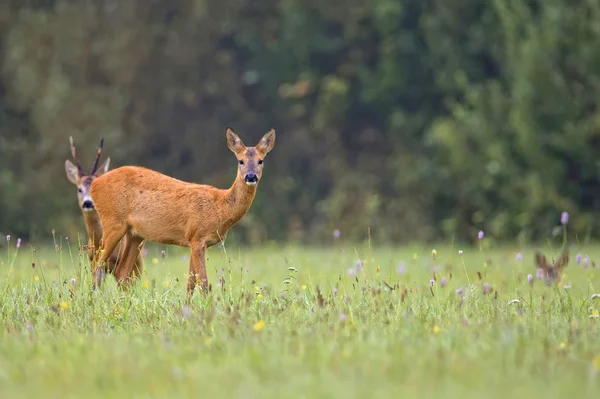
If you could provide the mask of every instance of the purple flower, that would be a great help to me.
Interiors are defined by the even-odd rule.
[[[334,296],[336,296],[338,292],[338,289],[336,288],[334,288],[333,291]]]
[[[463,290],[462,288],[458,288],[456,291],[456,295],[463,295]]]
[[[435,283],[435,282],[432,278],[430,281],[430,286],[433,287]]]
[[[458,253],[458,254],[462,256],[463,254],[463,250],[459,250]]]
[[[562,225],[566,225],[568,223],[569,219],[569,215],[565,210],[561,215],[561,223]]]
[[[345,320],[346,322],[347,317],[348,316],[344,313],[341,313],[340,316],[340,321],[344,322]]]
[[[478,238],[479,240],[483,239],[484,235],[483,229],[482,231],[481,229],[478,233]]]
[[[581,254],[577,254],[575,258],[576,264],[580,264],[581,262]]]
[[[148,251],[145,247],[143,251],[143,255],[145,258],[148,254]]]
[[[362,268],[363,262],[362,260],[357,260],[355,263],[355,268],[357,273],[360,272],[361,268]]]
[[[21,244],[21,238],[18,238],[17,240],[16,247],[17,249],[20,248]]]
[[[402,262],[398,265],[397,269],[397,273],[400,274],[404,274],[406,271],[406,264],[403,262]]]
[[[541,279],[545,278],[544,277],[543,269],[539,268],[537,268],[536,271],[536,278]]]
[[[588,268],[589,264],[589,257],[586,253],[585,259],[584,257],[583,264],[584,268]]]
[[[27,330],[32,330],[34,326],[33,325],[32,323],[28,323],[26,327]]]
[[[531,283],[532,283],[533,279],[533,275],[532,274],[528,274],[527,277],[528,282]]]
[[[7,241],[10,241],[11,240],[11,236],[9,235],[7,235],[6,238]]]
[[[191,309],[188,305],[184,305],[181,309],[182,315],[185,319],[186,318],[190,317],[191,313]]]
[[[74,284],[76,283],[76,279],[74,278],[71,279],[71,284],[75,285]]]
[[[517,261],[521,261],[523,258],[523,256],[521,252],[520,252],[516,254],[515,258]]]
[[[442,288],[446,286],[447,285],[447,281],[446,277],[442,277],[441,280],[441,282],[440,283]]]
[[[356,273],[356,269],[352,268],[349,268],[347,271],[348,275],[350,276],[354,276]]]
[[[333,232],[333,237],[335,238],[339,238],[341,234],[340,230],[339,229],[335,229]]]
[[[162,258],[165,258],[166,254],[166,251],[164,250],[162,250],[161,253]]]
[[[489,290],[489,285],[487,282],[483,284],[482,290],[484,294],[488,294]]]
[[[188,259],[187,255],[183,255],[182,258],[183,261],[187,261]]]

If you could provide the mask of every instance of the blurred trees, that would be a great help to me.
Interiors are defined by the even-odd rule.
[[[598,108],[600,77],[600,2],[593,0],[266,0],[258,2],[239,0],[26,0],[6,0],[0,6],[0,230],[40,239],[54,228],[67,234],[84,233],[73,186],[65,179],[63,163],[68,153],[68,138],[71,134],[88,169],[101,135],[105,137],[104,156],[111,156],[111,167],[136,163],[182,179],[228,188],[237,167],[224,142],[225,127],[231,126],[251,146],[271,127],[278,129],[277,145],[265,163],[265,175],[253,207],[235,230],[235,235],[250,243],[270,239],[322,242],[337,227],[347,239],[364,239],[368,228],[376,239],[397,242],[405,240],[473,237],[480,228],[500,239],[538,239],[548,235],[564,209],[571,213],[571,222],[581,235],[598,228],[600,155],[600,112]]]

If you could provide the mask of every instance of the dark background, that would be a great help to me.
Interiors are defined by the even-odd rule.
[[[569,228],[581,235],[597,236],[599,224],[600,112],[600,2],[593,0],[279,0],[83,0],[79,1],[3,0],[0,5],[0,232],[31,239],[49,239],[53,228],[65,235],[85,232],[77,205],[75,188],[65,177],[64,160],[70,158],[68,138],[72,134],[85,168],[89,170],[100,136],[105,136],[104,157],[111,156],[111,168],[135,163],[187,180],[228,188],[235,174],[236,162],[225,143],[225,128],[231,126],[251,146],[272,126],[277,130],[277,144],[265,162],[265,173],[250,213],[231,231],[239,242],[254,243],[270,240],[311,243],[332,239],[332,230],[339,229],[344,240],[364,240],[370,227],[373,241],[399,243],[408,240],[473,240],[480,228],[497,240],[545,240],[558,223],[562,211],[570,212]]]

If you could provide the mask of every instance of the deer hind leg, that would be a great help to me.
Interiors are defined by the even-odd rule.
[[[192,296],[196,284],[200,283],[203,291],[206,291],[208,287],[208,282],[206,268],[206,260],[205,255],[206,251],[206,247],[205,243],[194,243],[191,247],[191,251],[187,289],[188,298]]]
[[[124,250],[124,254],[119,262],[115,271],[115,277],[119,285],[122,289],[126,289],[140,276],[142,267],[141,263],[140,248],[144,240],[142,237],[132,235],[129,231],[126,235],[127,248]]]
[[[109,226],[113,229],[105,228],[103,233],[101,246],[100,247],[99,255],[95,257],[95,261],[92,265],[92,269],[93,287],[100,286],[104,278],[108,258],[109,258],[121,239],[127,233],[127,226],[123,224]]]

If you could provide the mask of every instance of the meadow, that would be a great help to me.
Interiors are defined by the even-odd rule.
[[[132,397],[323,398],[394,397],[439,398],[596,397],[600,387],[600,270],[594,259],[600,259],[600,246],[572,244],[569,264],[555,284],[547,285],[535,274],[534,247],[497,247],[484,240],[463,248],[455,245],[380,247],[373,243],[355,246],[333,241],[318,248],[268,245],[254,248],[230,246],[209,249],[207,262],[211,291],[203,295],[196,291],[189,304],[186,299],[187,250],[148,244],[143,279],[128,293],[118,289],[111,274],[100,289],[92,292],[87,257],[78,250],[78,245],[57,237],[55,247],[34,248],[23,242],[18,249],[14,237],[0,253],[0,393],[2,397]],[[539,246],[548,257],[560,255],[558,246]]]

